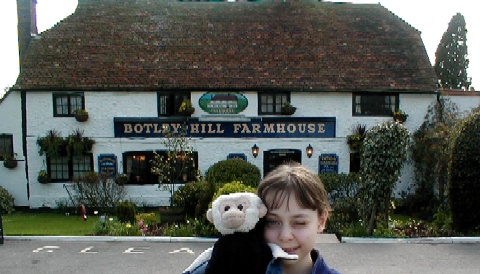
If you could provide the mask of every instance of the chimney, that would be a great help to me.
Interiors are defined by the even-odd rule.
[[[36,4],[37,0],[17,0],[17,5],[18,27],[17,25],[18,33],[19,59],[20,71],[22,67],[22,60],[28,46],[31,40],[32,36],[38,34],[36,22]]]

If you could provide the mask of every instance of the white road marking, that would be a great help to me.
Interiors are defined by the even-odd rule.
[[[194,254],[194,253],[191,249],[187,248],[180,248],[180,249],[172,251],[173,252],[169,252],[170,254],[179,253],[183,253]]]
[[[37,253],[45,250],[45,252],[50,252],[50,253],[54,251],[51,249],[58,249],[61,247],[57,246],[45,246],[38,248],[32,251],[35,253]]]
[[[122,253],[144,253],[145,250],[149,250],[149,247],[131,247],[129,248]]]
[[[79,253],[99,253],[95,251],[91,251],[94,247],[94,246],[90,246],[80,251]]]

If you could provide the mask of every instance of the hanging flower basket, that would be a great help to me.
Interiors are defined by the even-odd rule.
[[[406,121],[408,116],[408,114],[403,113],[399,112],[395,112],[393,115],[393,120],[401,124],[402,123]]]
[[[17,161],[15,157],[18,154],[14,153],[13,155],[9,154],[5,154],[3,157],[4,163],[4,167],[11,169],[17,167]]]
[[[363,138],[361,135],[357,134],[347,135],[347,143],[349,146],[351,152],[358,152],[362,146],[363,144]]]
[[[46,170],[41,170],[38,175],[37,177],[37,181],[42,184],[45,184],[51,182],[51,179]]]
[[[284,115],[293,115],[295,113],[296,109],[296,107],[292,106],[290,102],[285,102],[281,109],[281,114]]]
[[[189,108],[187,108],[179,112],[182,114],[186,116],[189,116],[193,114],[195,110],[195,108],[191,107]]]
[[[179,113],[183,115],[189,116],[193,114],[195,110],[195,109],[192,104],[190,99],[184,99],[181,104],[178,110]]]
[[[79,122],[84,122],[88,120],[89,116],[87,111],[85,110],[77,110],[75,113],[75,119]]]
[[[13,169],[13,168],[17,167],[17,160],[13,159],[7,159],[9,160],[4,160],[4,167],[11,169]]]

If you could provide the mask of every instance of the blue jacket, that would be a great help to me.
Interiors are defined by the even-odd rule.
[[[314,263],[311,274],[340,274],[337,271],[327,266],[322,256],[320,255],[318,250],[311,250],[311,256]],[[267,268],[266,274],[282,274],[281,261],[282,259],[272,259]],[[205,274],[205,269],[208,263],[208,260],[205,260],[192,270],[183,272],[182,274]]]

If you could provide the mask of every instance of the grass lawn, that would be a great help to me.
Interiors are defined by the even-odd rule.
[[[3,221],[4,235],[9,236],[78,236],[93,235],[95,225],[100,218],[97,216],[91,216],[84,222],[79,215],[74,215],[67,216],[63,214],[55,213],[14,213],[3,215]]]

